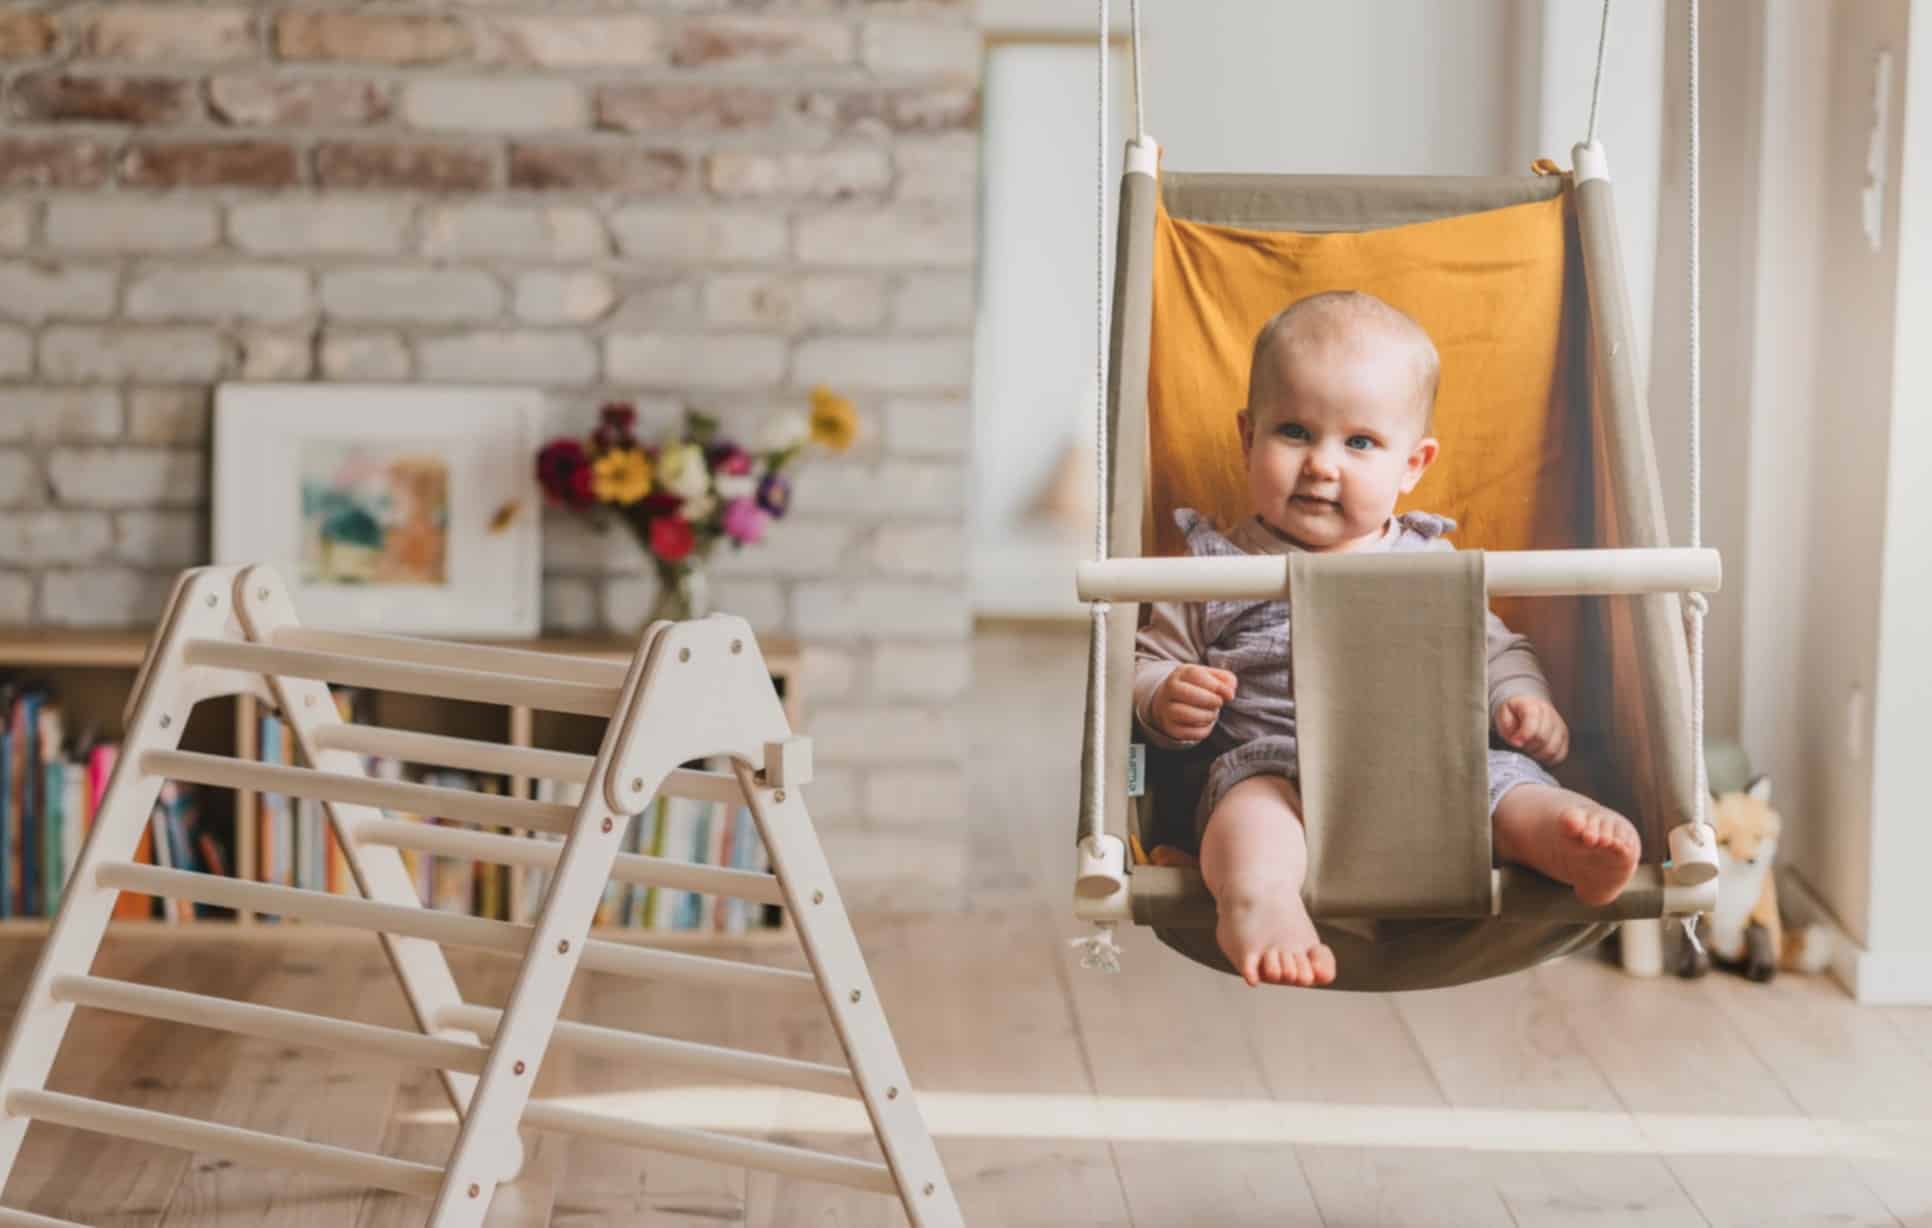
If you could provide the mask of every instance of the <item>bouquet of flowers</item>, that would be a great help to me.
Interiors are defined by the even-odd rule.
[[[621,401],[602,406],[598,425],[586,440],[563,436],[546,443],[537,456],[537,475],[548,503],[581,513],[605,528],[613,519],[625,525],[653,561],[660,581],[659,596],[648,620],[693,618],[705,614],[704,566],[721,541],[737,549],[760,541],[772,520],[784,517],[792,500],[790,471],[810,445],[843,452],[857,433],[857,414],[850,401],[822,387],[811,392],[809,414],[781,413],[751,447],[721,436],[716,419],[696,411],[687,412],[682,428],[652,444],[637,438],[635,406]]]

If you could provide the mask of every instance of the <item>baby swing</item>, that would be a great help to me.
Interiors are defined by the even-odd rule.
[[[1113,926],[1139,923],[1190,959],[1231,972],[1214,939],[1215,905],[1196,870],[1150,860],[1158,845],[1186,845],[1206,758],[1138,744],[1131,700],[1140,601],[1287,598],[1309,863],[1304,897],[1340,968],[1333,988],[1376,991],[1446,986],[1505,974],[1593,944],[1626,919],[1696,916],[1715,905],[1715,845],[1703,815],[1702,614],[1722,571],[1717,552],[1700,546],[1697,249],[1696,0],[1690,4],[1691,502],[1688,548],[1670,549],[1647,409],[1638,378],[1606,161],[1595,131],[1608,13],[1606,0],[1588,134],[1567,173],[1544,161],[1522,179],[1163,173],[1140,116],[1139,3],[1130,14],[1138,135],[1128,142],[1120,190],[1110,339],[1101,363],[1095,561],[1078,566],[1077,591],[1092,613],[1074,913],[1099,928],[1086,942],[1088,964],[1116,968]],[[1273,311],[1308,293],[1347,287],[1371,291],[1414,316],[1435,339],[1444,360],[1436,423],[1443,456],[1405,503],[1454,518],[1456,553],[1182,559],[1173,509],[1192,506],[1225,526],[1246,512],[1235,410],[1245,403],[1248,345]],[[1621,897],[1597,909],[1530,869],[1494,865],[1486,798],[1483,619],[1490,597],[1499,615],[1534,642],[1573,737],[1558,779],[1631,817],[1644,841],[1642,864]],[[1107,3],[1101,0],[1101,115],[1104,122]]]

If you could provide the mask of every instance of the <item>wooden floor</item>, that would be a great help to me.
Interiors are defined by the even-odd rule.
[[[983,634],[972,720],[977,763],[994,766],[978,784],[974,911],[964,916],[860,918],[860,938],[969,1223],[977,1225],[1467,1225],[1932,1224],[1932,1010],[1856,1008],[1829,983],[1789,977],[1763,988],[1732,978],[1638,982],[1588,957],[1478,987],[1413,995],[1348,997],[1250,989],[1173,957],[1143,933],[1127,933],[1120,976],[1080,969],[1062,901],[1077,756],[1083,641],[1063,635],[1008,631]],[[430,1076],[387,1064],[83,1010],[51,1079],[54,1088],[426,1161],[439,1161],[455,1130]],[[427,1204],[35,1124],[3,1202],[101,1225],[393,1225],[422,1223]],[[891,1225],[905,1222],[893,1201],[607,1146],[534,1135],[525,1178],[500,1194],[489,1222],[502,1225]],[[230,944],[116,937],[97,965],[105,974],[403,1026],[402,999],[370,940],[277,939]],[[560,1055],[544,1066],[538,1096],[870,1155],[857,1105],[656,1076],[649,1070]],[[839,1060],[819,1007],[583,976],[572,992],[570,1016],[806,1058]],[[514,965],[477,954],[454,961],[466,999],[500,1002]],[[17,937],[0,946],[1,1001],[16,998],[36,944]],[[745,956],[798,966],[788,949],[764,944]]]

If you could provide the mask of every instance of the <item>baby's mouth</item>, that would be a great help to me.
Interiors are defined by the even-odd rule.
[[[1339,500],[1303,494],[1291,495],[1291,504],[1304,509],[1314,511],[1339,510]]]

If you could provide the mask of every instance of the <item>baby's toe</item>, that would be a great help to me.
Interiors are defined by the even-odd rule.
[[[1282,982],[1285,973],[1285,969],[1279,948],[1268,948],[1260,958],[1260,978],[1263,983],[1278,984]]]
[[[1313,948],[1310,959],[1313,985],[1327,985],[1333,981],[1336,973],[1336,962],[1331,948],[1324,943]]]

